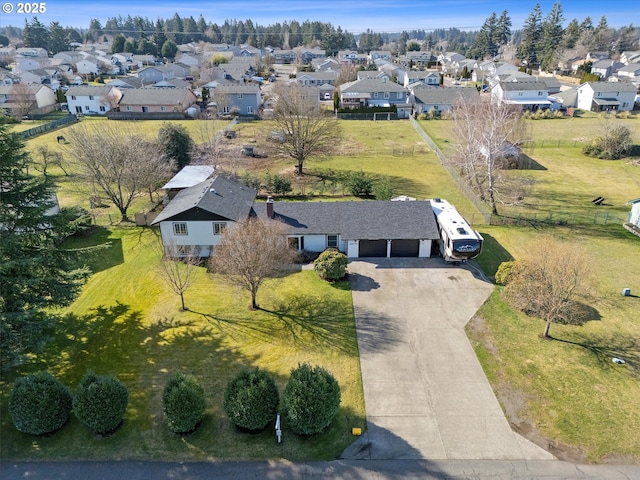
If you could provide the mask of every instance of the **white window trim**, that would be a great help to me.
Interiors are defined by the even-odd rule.
[[[217,236],[221,235],[226,232],[227,227],[227,223],[225,222],[213,222],[213,234]]]
[[[337,235],[327,235],[326,243],[327,247],[328,248],[338,248],[339,246],[339,236]],[[335,237],[335,245],[330,245],[330,237]]]
[[[181,236],[188,235],[188,231],[187,224],[186,222],[173,222],[172,224],[173,234]]]

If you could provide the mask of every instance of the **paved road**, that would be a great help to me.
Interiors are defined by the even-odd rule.
[[[361,459],[416,459],[553,460],[552,455],[512,431],[487,380],[464,331],[464,326],[486,299],[493,289],[492,285],[474,276],[471,270],[458,266],[445,266],[441,259],[403,258],[350,261],[349,268],[358,337],[368,430],[361,438],[343,453],[342,458]],[[371,342],[371,331],[385,331],[384,341]]]
[[[476,480],[521,479],[556,480],[567,479],[628,480],[640,478],[640,466],[579,465],[558,461],[450,461],[402,460],[340,460],[329,462],[292,463],[283,461],[261,462],[208,462],[186,463],[121,461],[117,462],[35,462],[22,463],[10,462],[0,464],[0,477],[4,480],[95,480],[211,480],[215,479],[236,480],[258,479],[355,480],[472,479]]]

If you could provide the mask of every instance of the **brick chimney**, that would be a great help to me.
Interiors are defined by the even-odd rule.
[[[272,195],[267,197],[266,206],[267,216],[270,218],[274,218],[274,208],[273,199]]]

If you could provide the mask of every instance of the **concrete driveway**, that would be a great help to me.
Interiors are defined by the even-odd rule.
[[[405,459],[510,459],[551,460],[553,456],[512,431],[487,380],[464,331],[464,326],[492,292],[493,286],[474,275],[471,267],[447,266],[439,259],[401,258],[350,261],[348,269],[351,281],[361,363],[368,431],[343,453],[343,458]]]

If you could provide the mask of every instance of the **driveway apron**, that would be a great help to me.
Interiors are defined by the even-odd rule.
[[[454,459],[511,459],[552,460],[553,456],[512,431],[466,336],[464,326],[492,292],[493,286],[479,277],[471,267],[446,266],[441,259],[409,258],[384,258],[351,261],[348,266],[351,281],[367,418],[367,432],[343,453],[343,458],[389,459],[393,458]]]

